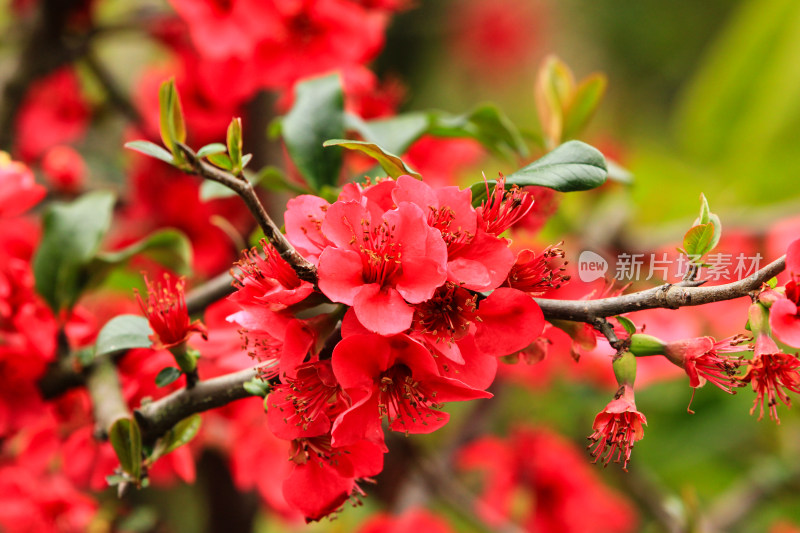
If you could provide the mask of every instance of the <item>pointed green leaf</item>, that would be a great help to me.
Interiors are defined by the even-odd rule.
[[[173,78],[161,84],[159,92],[160,114],[160,133],[165,146],[174,154],[177,161],[181,161],[182,157],[175,149],[175,142],[179,142],[184,143],[186,139],[186,132],[182,109],[174,78]]]
[[[562,140],[568,140],[577,137],[585,127],[594,114],[600,103],[606,90],[607,82],[606,77],[601,74],[595,74],[584,79],[576,89],[568,105],[564,111],[564,121],[562,135]]]
[[[155,158],[170,164],[174,164],[174,159],[171,153],[160,146],[149,141],[139,140],[124,143],[124,147]]]
[[[340,146],[347,149],[360,151],[376,160],[390,177],[396,178],[402,175],[410,175],[421,180],[422,176],[418,173],[409,167],[397,156],[372,143],[361,141],[356,141],[340,139],[332,139],[327,141],[322,145],[326,147],[333,146]]]
[[[42,240],[33,260],[33,267],[37,291],[55,312],[70,308],[75,304],[88,282],[86,267],[96,254],[102,240],[109,228],[115,199],[112,193],[105,191],[97,191],[84,195],[70,203],[53,203],[45,213],[43,223],[44,228]]]
[[[138,315],[120,315],[108,321],[99,332],[96,341],[95,357],[133,348],[145,348],[150,347],[152,343],[150,337],[153,333],[146,318]]]
[[[161,438],[158,441],[150,457],[150,461],[154,461],[161,457],[190,442],[197,434],[202,423],[202,417],[198,414],[194,414],[180,421]]]
[[[233,118],[227,130],[227,146],[229,155],[234,173],[238,174],[242,168],[242,131],[241,118]]]
[[[322,145],[326,140],[344,137],[344,110],[342,86],[338,75],[334,74],[305,81],[297,85],[294,105],[282,121],[281,132],[290,157],[310,187],[316,191],[325,185],[334,185],[338,182],[342,159],[341,150],[336,148],[326,150]]]
[[[207,158],[210,162],[216,166],[225,170],[230,171],[233,169],[233,163],[228,155],[224,153],[218,153],[216,154],[210,154]]]
[[[607,174],[604,156],[596,149],[579,141],[569,141],[532,163],[506,177],[506,186],[518,185],[519,187],[534,185],[547,187],[562,192],[570,192],[587,190],[598,187],[605,182]],[[473,197],[473,204],[477,206],[485,195],[485,185],[482,181],[472,185]],[[495,181],[491,179],[490,186],[494,185]]]
[[[140,430],[134,418],[119,418],[112,426],[109,431],[109,439],[124,471],[130,475],[134,480],[138,482],[141,476],[142,443]]]
[[[619,314],[616,318],[630,336],[636,333],[636,327],[632,320]]]

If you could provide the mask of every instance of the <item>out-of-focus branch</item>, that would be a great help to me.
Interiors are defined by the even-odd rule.
[[[168,431],[178,422],[193,414],[224,406],[234,401],[251,396],[244,388],[244,384],[257,376],[257,371],[253,369],[247,369],[200,382],[190,389],[182,389],[156,401],[145,405],[135,410],[134,414],[142,432],[143,442],[151,443]]]
[[[121,418],[130,417],[130,413],[122,395],[121,388],[115,365],[109,357],[104,356],[97,359],[93,364],[91,369],[86,376],[86,386],[91,399],[92,407],[96,425],[96,435],[100,438],[107,438],[108,432],[115,421]]]
[[[758,289],[767,281],[785,269],[785,255],[745,279],[718,286],[687,286],[680,284],[672,285],[668,284],[642,291],[620,296],[593,300],[580,300],[568,301],[537,298],[536,300],[547,319],[558,319],[594,323],[597,319],[646,309],[661,308],[675,309],[686,306],[694,306],[729,300],[745,296]]]
[[[0,111],[0,149],[8,150],[11,146],[15,133],[14,126],[18,112],[32,83],[60,67],[73,61],[86,52],[92,33],[67,36],[67,24],[73,11],[82,7],[84,0],[42,0],[38,6],[37,18],[22,47],[16,69],[4,88],[2,107]]]
[[[232,284],[234,280],[230,272],[224,272],[198,286],[186,293],[186,301],[187,309],[189,314],[195,314],[201,312],[210,305],[234,292],[235,288]]]
[[[141,115],[105,67],[99,60],[94,53],[88,52],[84,57],[84,62],[95,79],[106,94],[108,100],[117,110],[131,122],[141,129],[145,134],[149,135],[153,132],[146,131],[146,125]]]
[[[311,282],[316,284],[316,268],[309,262],[292,246],[266,211],[255,192],[255,190],[247,180],[219,169],[205,162],[190,148],[182,143],[176,143],[191,167],[192,172],[202,177],[219,183],[236,192],[243,200],[248,208],[254,216],[269,242],[275,247],[278,252],[293,268],[301,279]]]

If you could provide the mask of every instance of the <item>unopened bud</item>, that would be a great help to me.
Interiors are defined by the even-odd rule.
[[[631,335],[630,340],[630,351],[637,357],[657,355],[661,355],[665,354],[666,344],[665,342],[653,336],[645,334],[636,333]]]
[[[760,303],[756,302],[751,305],[748,312],[749,323],[749,327],[754,336],[758,336],[760,334],[769,334],[769,314],[766,308]]]
[[[632,387],[634,384],[636,376],[636,369],[637,365],[636,358],[632,352],[624,352],[615,358],[612,364],[613,370],[618,383],[621,386],[628,385]]]

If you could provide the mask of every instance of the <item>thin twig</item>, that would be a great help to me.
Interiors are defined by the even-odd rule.
[[[104,90],[109,101],[117,110],[131,122],[142,130],[146,130],[147,128],[142,116],[113,78],[106,68],[92,52],[87,52],[83,59],[89,70],[100,86]],[[145,131],[149,136],[151,132]]]
[[[268,214],[257,196],[253,187],[246,179],[241,178],[217,168],[205,162],[190,148],[182,143],[176,143],[191,167],[191,171],[199,176],[219,183],[231,189],[241,197],[255,218],[268,240],[276,249],[282,258],[288,262],[302,280],[316,283],[316,267],[305,259],[289,242]]]
[[[597,319],[646,309],[661,308],[676,309],[685,306],[695,306],[748,296],[750,292],[758,289],[767,281],[785,269],[785,255],[745,279],[719,286],[702,286],[664,285],[650,289],[620,296],[593,300],[553,300],[538,298],[536,300],[547,319],[559,319],[593,323]]]

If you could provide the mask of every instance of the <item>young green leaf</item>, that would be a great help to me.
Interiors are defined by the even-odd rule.
[[[138,152],[143,154],[160,160],[170,164],[174,164],[174,159],[171,153],[160,146],[149,141],[139,140],[124,143],[124,147]]]
[[[232,166],[232,173],[237,174],[243,169],[242,156],[242,148],[243,144],[242,137],[242,127],[241,118],[235,117],[237,118],[232,119],[227,131],[227,147]]]
[[[54,203],[45,213],[43,223],[44,228],[42,240],[33,260],[33,268],[37,291],[54,311],[58,312],[63,309],[70,309],[77,301],[88,282],[86,267],[95,256],[110,224],[115,198],[112,193],[105,191],[97,191],[84,195],[70,203]]]
[[[344,137],[344,108],[342,87],[338,73],[305,81],[297,85],[294,105],[282,121],[281,132],[290,157],[310,187],[316,191],[325,185],[335,185],[338,181],[342,158],[341,149],[325,149],[322,145],[326,140]]]
[[[179,422],[160,439],[156,445],[149,459],[152,462],[165,455],[190,442],[197,434],[202,423],[202,417],[198,414],[193,414]]]
[[[218,153],[216,154],[210,154],[207,158],[211,163],[218,167],[228,171],[233,171],[233,162],[227,154],[223,153]]]
[[[446,137],[466,137],[475,139],[487,149],[497,155],[503,157],[515,156],[525,157],[529,154],[523,138],[516,126],[493,104],[482,104],[470,112],[462,115],[454,116],[441,112],[432,112],[428,115],[431,122],[429,131],[432,135]]]
[[[103,274],[107,274],[111,269],[123,266],[135,256],[142,255],[180,274],[187,274],[191,273],[192,255],[192,248],[189,239],[180,231],[173,229],[166,229],[153,232],[145,238],[117,251],[111,252],[99,252],[88,267],[92,280],[96,284],[102,281],[94,278]]]
[[[630,336],[636,333],[636,327],[633,321],[626,317],[619,315],[621,316],[616,316],[616,318]]]
[[[143,348],[150,347],[152,343],[149,337],[153,334],[146,318],[138,315],[120,315],[108,321],[99,332],[95,344],[95,357],[133,348]]]
[[[422,176],[412,169],[397,156],[372,143],[361,141],[356,141],[340,139],[332,139],[324,142],[323,146],[327,147],[332,146],[340,146],[348,149],[360,151],[376,160],[390,177],[396,178],[402,175],[410,175],[421,180]]]
[[[713,248],[712,244],[714,235],[714,225],[712,221],[706,224],[701,224],[694,226],[684,235],[683,246],[687,256],[694,259],[694,262],[699,262],[699,259],[707,253]]]
[[[186,135],[185,123],[179,96],[175,84],[174,77],[161,85],[159,92],[160,114],[160,133],[165,146],[173,153],[177,162],[182,162],[182,156],[179,151],[175,151],[175,142],[185,143]]]
[[[607,80],[604,75],[598,73],[585,78],[576,88],[564,110],[563,127],[561,138],[567,140],[578,136],[594,114],[600,103],[606,90]]]

